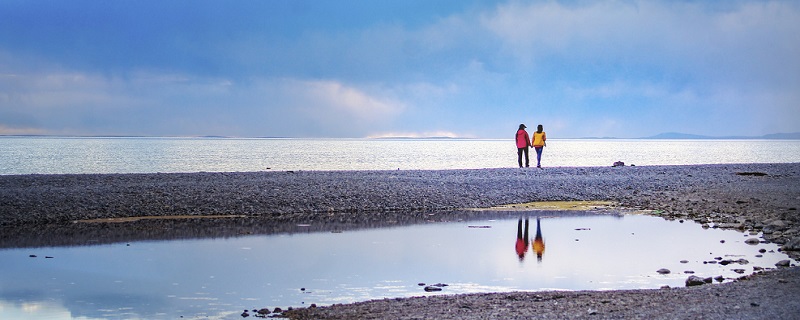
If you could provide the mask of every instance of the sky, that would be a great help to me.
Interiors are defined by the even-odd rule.
[[[800,1],[577,1],[363,0],[309,1],[298,0],[240,1],[70,0],[5,0],[0,3],[0,134],[352,138],[397,136],[420,137],[511,138],[521,122],[532,130],[541,123],[551,138],[609,137],[634,138],[672,132],[717,136],[749,136],[800,131]]]

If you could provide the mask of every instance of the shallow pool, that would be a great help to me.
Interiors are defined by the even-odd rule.
[[[597,290],[672,287],[683,286],[690,272],[701,277],[721,277],[724,281],[750,274],[757,268],[774,268],[775,262],[789,258],[774,244],[763,243],[747,244],[746,240],[761,237],[729,230],[705,229],[693,222],[668,221],[657,217],[628,215],[558,216],[555,212],[539,212],[538,216],[533,213],[516,213],[500,219],[433,223],[377,229],[245,236],[211,239],[126,242],[95,246],[1,249],[0,257],[0,319],[106,319],[167,319],[184,318],[241,319],[241,311],[256,309],[318,306],[385,298],[481,292],[557,290]],[[670,273],[659,273],[659,269],[668,269]]]

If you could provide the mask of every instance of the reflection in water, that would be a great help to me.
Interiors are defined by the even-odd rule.
[[[524,261],[525,255],[528,249],[529,233],[529,218],[524,218],[524,230],[523,227],[523,219],[519,217],[517,228],[517,239],[515,245],[515,249],[520,262]],[[532,242],[532,250],[537,255],[537,260],[541,264],[545,248],[544,240],[542,235],[540,217],[536,217],[536,234],[534,239]]]
[[[529,222],[527,218],[525,219],[524,226],[524,236],[523,233],[523,222],[521,217],[518,221],[517,232],[517,239],[515,245],[515,249],[519,259],[521,262],[523,261],[528,248],[528,241],[529,237],[528,234],[529,226]]]
[[[545,249],[545,245],[543,239],[541,231],[540,220],[539,216],[538,218],[537,216],[537,229],[533,244],[533,249],[537,256],[537,260],[541,263],[543,255]]]

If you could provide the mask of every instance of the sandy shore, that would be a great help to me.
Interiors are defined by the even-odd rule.
[[[800,250],[800,164],[740,164],[732,165],[608,167],[598,168],[495,169],[428,171],[284,172],[96,175],[46,175],[0,176],[0,247],[80,244],[88,240],[121,241],[259,233],[291,232],[291,225],[302,223],[325,228],[358,228],[432,220],[464,219],[485,213],[460,209],[479,208],[536,201],[573,200],[608,200],[626,208],[645,209],[665,218],[693,220],[718,227],[763,232],[765,240],[783,245],[785,250]],[[794,267],[767,272],[733,283],[673,289],[584,292],[503,293],[381,300],[354,304],[294,310],[284,315],[301,319],[404,318],[408,319],[561,318],[702,318],[709,319],[792,318],[800,315],[800,272]],[[796,260],[799,251],[786,251]],[[124,218],[119,222],[95,220]],[[175,219],[152,219],[169,216]],[[191,226],[192,232],[181,232]]]

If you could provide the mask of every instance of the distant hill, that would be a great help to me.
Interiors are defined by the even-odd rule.
[[[672,132],[668,132],[648,137],[644,137],[640,139],[773,139],[777,140],[781,139],[786,140],[800,140],[800,132],[790,133],[778,133],[759,136],[710,136],[690,134]]]

